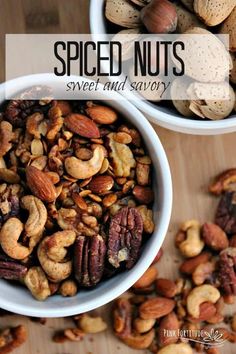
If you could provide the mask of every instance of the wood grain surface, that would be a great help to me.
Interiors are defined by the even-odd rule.
[[[162,142],[168,157],[172,173],[174,193],[174,202],[171,222],[164,246],[164,256],[158,266],[159,276],[164,277],[169,277],[174,279],[177,275],[177,265],[180,260],[173,243],[178,224],[188,218],[198,218],[201,222],[212,220],[217,203],[217,199],[210,196],[207,192],[207,186],[210,179],[224,169],[236,166],[235,145],[236,133],[222,136],[204,137],[179,134],[154,126],[156,131]],[[4,81],[4,33],[89,33],[88,0],[0,0],[0,81]],[[125,346],[112,335],[111,324],[109,326],[109,330],[104,333],[87,337],[82,343],[74,343],[56,344],[51,341],[52,334],[57,330],[73,326],[73,322],[69,319],[49,319],[45,325],[36,324],[20,316],[0,318],[1,327],[25,322],[29,333],[29,338],[26,344],[14,352],[18,354],[74,354],[78,353],[89,354],[130,354],[139,352]],[[236,354],[236,345],[227,344],[221,349],[221,353],[230,354]],[[107,321],[110,321],[109,310],[110,304],[95,312],[101,313]],[[236,306],[228,307],[229,314],[236,312]]]

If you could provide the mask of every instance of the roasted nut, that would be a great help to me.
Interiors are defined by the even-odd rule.
[[[66,158],[65,163],[65,168],[68,174],[77,179],[86,179],[91,177],[98,173],[102,166],[102,165],[104,158],[104,151],[102,147],[98,146],[94,149],[93,156],[90,160],[85,161],[81,160],[80,160],[73,156],[71,157]]]
[[[163,253],[164,253],[162,248],[161,247],[154,259],[152,263],[152,264],[156,264],[158,261],[159,263],[159,261],[163,255]]]
[[[175,344],[170,344],[166,346],[158,351],[158,354],[174,354],[172,353],[179,354],[193,354],[193,351],[190,345],[186,343],[179,343]]]
[[[192,274],[194,271],[200,264],[205,263],[209,261],[211,257],[211,254],[208,252],[203,252],[199,254],[199,255],[192,258],[190,258],[184,261],[179,268],[180,272],[188,274]]]
[[[132,309],[131,304],[129,300],[125,298],[118,298],[115,302],[113,312],[113,325],[115,333],[120,338],[126,337],[130,335],[131,335],[131,331],[132,313]]]
[[[133,194],[137,201],[141,204],[149,204],[153,201],[154,197],[154,194],[151,188],[149,187],[145,187],[137,185],[133,188]]]
[[[220,292],[214,287],[212,285],[208,285],[204,284],[196,287],[190,291],[189,295],[187,297],[187,309],[189,314],[194,318],[199,318],[200,314],[200,305],[205,302],[210,302],[214,304],[215,303],[219,300],[220,296]]]
[[[138,162],[136,166],[136,171],[137,181],[140,186],[145,186],[149,184],[150,172],[150,166],[149,164],[145,164],[141,163]]]
[[[55,233],[49,237],[45,243],[46,248],[49,259],[55,262],[62,262],[65,258],[67,254],[67,250],[66,248],[72,245],[75,241],[76,235],[74,231],[72,230],[63,230],[65,231],[60,231]]]
[[[78,290],[75,281],[71,280],[65,280],[61,285],[59,289],[59,292],[62,296],[67,297],[67,296],[71,297],[75,296]]]
[[[28,270],[28,271],[25,277],[24,278],[24,282],[27,287],[35,298],[40,301],[44,300],[51,295],[51,292],[49,286],[48,280],[46,276],[41,267],[33,267]]]
[[[155,225],[153,219],[153,213],[151,209],[148,209],[146,205],[141,205],[137,207],[137,209],[139,212],[142,218],[143,222],[143,228],[145,233],[151,234],[154,230]]]
[[[0,257],[0,278],[11,280],[22,280],[25,275],[26,274],[28,269],[23,265],[11,260],[6,257]]]
[[[232,234],[236,233],[236,221],[235,214],[236,196],[236,192],[227,192],[222,196],[217,209],[215,219],[215,223],[221,227],[226,233],[227,234]]]
[[[31,191],[35,196],[43,201],[47,202],[51,202],[55,200],[56,198],[56,190],[53,184],[47,174],[37,169],[36,167],[32,166],[28,166],[26,169],[26,175],[27,183]]]
[[[226,295],[236,295],[236,248],[228,248],[223,251],[220,254],[219,264],[218,275],[221,287]]]
[[[181,227],[181,231],[185,232],[186,234],[186,240],[182,241],[178,246],[180,251],[183,255],[184,256],[188,258],[193,257],[199,255],[204,247],[204,243],[201,239],[200,229],[200,225],[198,221],[194,220],[192,220],[185,222]]]
[[[22,222],[18,219],[14,217],[12,217],[7,220],[2,227],[0,233],[0,243],[2,248],[7,255],[14,259],[22,260],[29,256],[32,250],[31,249],[20,244],[18,241],[22,232],[24,228],[24,226]]]
[[[117,177],[126,177],[130,176],[130,169],[135,167],[136,166],[136,162],[133,156],[133,154],[131,150],[127,145],[116,142],[114,138],[114,133],[110,133],[108,136],[109,140],[109,146],[111,149],[110,156],[113,162],[113,166],[114,172]]]
[[[219,226],[212,223],[206,223],[203,225],[202,232],[202,237],[206,245],[216,251],[220,251],[228,247],[229,245],[229,241],[226,234],[225,233]]]
[[[96,176],[92,178],[91,182],[88,184],[88,188],[90,189],[92,193],[99,194],[103,194],[111,190],[114,184],[114,181],[112,177],[107,175],[99,175],[101,176]]]
[[[48,277],[52,282],[59,282],[69,277],[72,271],[72,261],[70,260],[65,261],[65,259],[61,259],[59,262],[54,261],[49,257],[48,252],[48,244],[50,250],[50,245],[53,244],[53,236],[49,236],[44,238],[39,245],[37,252],[38,258],[41,265]],[[65,254],[64,246],[66,245],[68,247],[70,242],[66,239],[65,241],[60,243],[61,244],[60,257]],[[75,233],[73,238],[71,236],[71,244],[73,244],[75,239]],[[72,233],[74,231],[61,231],[67,233],[68,232]],[[59,231],[56,236],[56,238],[59,233],[60,235]],[[58,245],[57,243],[56,249]]]
[[[61,332],[56,333],[53,337],[53,341],[56,343],[63,343],[67,341],[78,342],[84,339],[85,334],[81,329],[77,328],[68,328]]]
[[[18,174],[14,171],[6,168],[0,168],[0,180],[4,180],[3,181],[11,184],[15,184],[20,182],[20,178]]]
[[[48,113],[49,119],[49,124],[47,134],[47,139],[50,140],[54,140],[62,128],[63,124],[63,121],[62,112],[58,105],[55,106],[51,108],[50,109]]]
[[[143,275],[133,286],[133,288],[137,289],[142,288],[148,287],[149,286],[154,282],[156,278],[158,273],[156,268],[153,266],[152,266],[147,269],[147,270]]]
[[[236,189],[235,185],[236,181],[236,169],[231,169],[224,171],[224,172],[217,176],[209,187],[209,190],[212,194],[219,195],[225,192],[235,191]]]
[[[139,314],[142,319],[157,319],[166,315],[167,315],[174,309],[175,305],[175,301],[171,299],[169,299],[162,297],[156,297],[146,300],[139,308]]]
[[[200,305],[199,310],[199,317],[197,318],[191,317],[193,316],[188,316],[188,320],[193,323],[199,323],[203,321],[207,321],[211,319],[214,315],[215,316],[217,309],[216,311],[216,306],[210,302],[204,302]]]
[[[195,269],[193,273],[192,274],[192,278],[195,285],[201,285],[207,280],[211,279],[213,273],[215,269],[215,263],[213,262],[208,262],[200,264],[195,268]]]
[[[180,328],[180,324],[176,315],[175,312],[172,312],[167,315],[160,320],[158,335],[158,343],[159,343],[161,347],[172,344],[177,342],[179,338],[178,337],[177,333]],[[176,334],[174,335],[169,337],[165,335],[166,331],[173,331],[171,332]]]
[[[92,317],[87,314],[82,314],[77,321],[77,324],[80,329],[85,333],[98,333],[106,330],[107,329],[107,325],[105,321],[100,317]]]
[[[130,347],[134,349],[139,349],[139,350],[143,349],[147,349],[151,344],[152,343],[155,336],[155,332],[154,329],[152,329],[148,332],[143,334],[132,334],[126,337],[123,337],[121,338],[124,343]]]
[[[39,127],[41,122],[42,122],[44,118],[43,114],[37,112],[27,117],[26,128],[27,132],[33,135],[35,139],[40,139],[41,134],[40,131]]]
[[[151,319],[145,320],[140,318],[136,318],[134,321],[133,326],[134,324],[134,329],[140,334],[145,333],[151,330],[154,326],[156,322],[156,320],[155,319]]]
[[[141,216],[139,212],[134,208],[123,207],[113,218],[112,217],[109,229],[108,244],[108,260],[114,268],[119,268],[121,262],[126,262],[126,268],[129,269],[135,264],[138,258],[142,240],[143,224]]]
[[[1,121],[0,124],[0,157],[2,157],[11,149],[12,145],[11,141],[13,138],[12,126],[9,122],[5,121]]]
[[[116,112],[112,109],[108,107],[99,105],[95,105],[91,107],[87,107],[86,112],[92,120],[99,124],[112,124],[116,121],[118,117]]]
[[[76,240],[74,247],[74,270],[76,279],[79,285],[86,287],[90,287],[96,285],[101,279],[103,275],[104,269],[106,250],[106,245],[103,239],[100,235],[96,235],[92,237],[79,236]]]
[[[158,278],[155,283],[156,287],[156,291],[161,295],[168,298],[173,298],[176,294],[177,288],[175,282],[168,279],[162,278]]]
[[[99,130],[97,126],[92,120],[85,116],[81,114],[71,113],[64,118],[64,122],[68,129],[74,133],[78,134],[83,137],[88,138],[100,138],[100,134]]]
[[[118,132],[113,135],[114,140],[118,143],[125,144],[127,145],[131,143],[132,142],[132,138],[128,133],[124,132]]]
[[[236,314],[234,314],[231,321],[231,327],[234,332],[236,332]]]
[[[19,326],[11,328],[5,330],[0,333],[0,350],[1,354],[6,354],[10,353],[20,346],[26,341],[27,337],[27,332],[25,327],[26,326],[20,325]]]

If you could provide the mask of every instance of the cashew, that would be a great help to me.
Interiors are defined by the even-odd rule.
[[[185,240],[179,244],[179,247],[180,251],[183,255],[184,256],[188,258],[193,257],[199,255],[204,247],[204,243],[201,239],[201,232],[200,234],[201,228],[199,222],[195,220],[189,220],[182,225],[181,230],[185,232],[187,236]]]
[[[30,238],[29,247],[29,248],[33,249],[33,248],[38,242],[43,232],[47,219],[47,210],[41,200],[36,197],[31,195],[26,195],[28,196],[24,196],[21,200],[21,203],[23,208],[28,210],[29,212],[29,216],[25,225],[25,229],[26,235]]]
[[[190,345],[186,343],[179,343],[177,344],[171,344],[164,347],[162,349],[158,350],[158,354],[174,354],[172,353],[179,354],[193,354],[193,351]]]
[[[37,252],[39,261],[43,269],[48,276],[52,282],[59,282],[67,278],[68,278],[72,271],[72,261],[68,260],[68,261],[63,260],[60,262],[56,262],[51,259],[48,255],[48,244],[50,249],[50,245],[53,241],[53,237],[55,236],[51,235],[53,236],[46,237],[43,239],[39,245]],[[67,239],[64,244],[68,246],[68,244]],[[60,250],[60,257],[64,251],[63,249],[61,252]],[[75,241],[74,237],[73,239],[71,244]],[[62,231],[63,233],[66,231]]]
[[[134,321],[134,328],[139,334],[145,333],[151,330],[154,326],[156,322],[156,319],[149,319],[145,320],[140,318],[136,318]]]
[[[24,279],[24,282],[27,287],[31,292],[32,294],[37,300],[42,301],[46,299],[47,297],[51,295],[51,292],[49,286],[48,280],[46,276],[41,267],[33,267],[28,270],[28,271]]]
[[[205,302],[208,302],[215,303],[219,300],[220,296],[221,296],[219,291],[213,286],[211,285],[206,284],[193,288],[187,297],[187,309],[189,314],[195,318],[199,318],[200,314],[200,305]]]
[[[107,329],[107,325],[101,317],[92,317],[87,314],[83,314],[78,320],[78,327],[84,331],[86,333],[96,333],[101,332]]]
[[[46,244],[47,248],[47,252],[48,256],[52,261],[57,262],[62,262],[63,260],[66,256],[67,252],[66,247],[70,246],[74,243],[76,235],[74,231],[70,230],[63,230],[65,231],[60,231],[55,233],[50,237],[49,238]]]
[[[14,217],[12,217],[7,220],[2,227],[1,231],[0,232],[0,243],[3,250],[6,254],[14,259],[16,259],[20,260],[25,258],[31,253],[31,249],[21,245],[18,241],[21,234],[24,228],[24,226],[22,222],[18,219]]]
[[[89,178],[98,173],[102,166],[103,161],[105,157],[103,148],[101,146],[97,146],[94,151],[93,153],[93,157],[89,160],[85,161],[79,159],[73,156],[65,159],[65,168],[68,174],[75,178],[80,179],[84,179]]]
[[[131,334],[121,338],[121,339],[124,343],[132,348],[137,349],[146,349],[150,346],[154,339],[155,335],[155,331],[156,330],[152,329],[148,332],[143,334]]]

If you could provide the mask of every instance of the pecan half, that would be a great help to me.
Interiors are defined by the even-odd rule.
[[[235,191],[236,189],[236,169],[234,168],[235,169],[230,169],[225,171],[216,177],[212,184],[209,186],[209,190],[212,194],[219,195],[226,191]]]
[[[137,209],[133,208],[124,207],[112,218],[109,229],[108,244],[108,259],[111,264],[116,268],[120,267],[120,263],[124,261],[126,262],[126,268],[130,269],[137,261],[142,241],[143,225],[142,217]]]
[[[27,271],[27,267],[16,262],[5,259],[6,260],[2,259],[1,258],[5,258],[4,257],[0,257],[0,273],[0,278],[2,278],[10,280],[19,280],[23,278],[26,275]]]
[[[106,247],[105,242],[100,235],[96,235],[91,237],[79,236],[76,241],[74,247],[74,270],[76,279],[81,286],[88,287],[95,286],[101,279],[103,275],[104,269],[106,251]]]
[[[219,203],[216,213],[215,220],[216,224],[220,226],[227,234],[232,234],[236,233],[236,192],[226,192],[222,197]]]
[[[227,248],[227,249],[221,252],[220,255],[218,274],[218,277],[222,288],[227,295],[236,295],[236,248]]]
[[[26,122],[26,117],[33,113],[33,109],[35,105],[35,101],[33,100],[13,100],[11,101],[10,101],[6,108],[5,115],[7,120],[15,127],[21,127],[25,126]]]

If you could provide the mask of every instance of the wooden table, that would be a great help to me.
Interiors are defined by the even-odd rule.
[[[235,148],[236,134],[208,137],[185,135],[169,131],[154,125],[154,127],[162,142],[168,157],[172,173],[174,193],[174,199],[172,217],[168,233],[163,247],[165,254],[158,266],[159,276],[164,277],[174,278],[178,275],[176,263],[180,261],[179,256],[173,244],[174,236],[180,222],[190,218],[198,218],[201,222],[212,220],[217,203],[217,199],[211,197],[207,192],[207,186],[210,178],[225,169],[236,165]],[[4,81],[4,33],[85,33],[89,32],[88,13],[89,0],[0,0],[0,81]],[[19,316],[1,318],[1,327],[11,324],[25,323],[29,333],[29,338],[26,344],[15,352],[18,354],[73,354],[80,353],[87,354],[92,353],[101,354],[138,353],[124,345],[112,335],[111,324],[105,333],[87,337],[82,343],[68,343],[60,345],[52,343],[51,338],[55,330],[67,328],[73,325],[72,321],[68,319],[50,319],[45,326],[33,323]],[[226,344],[221,353],[236,354],[236,345]],[[109,304],[107,306],[98,310],[109,322]],[[236,305],[229,308],[229,313],[236,313]],[[43,20],[47,14],[47,21]]]

